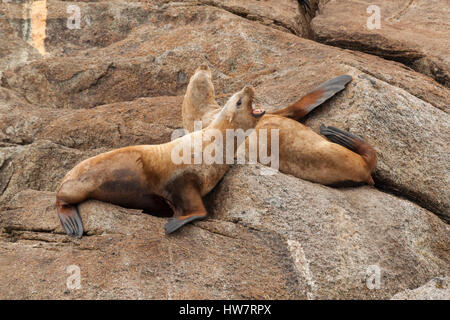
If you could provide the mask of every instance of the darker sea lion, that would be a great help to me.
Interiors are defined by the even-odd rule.
[[[332,186],[366,183],[372,185],[374,184],[371,174],[376,165],[377,159],[375,150],[366,142],[359,137],[333,127],[321,127],[321,132],[328,140],[297,121],[340,91],[344,89],[346,84],[352,80],[351,76],[343,75],[325,82],[319,86],[295,103],[283,109],[269,113],[261,117],[255,128],[255,133],[259,137],[258,131],[265,128],[268,134],[267,141],[267,150],[271,150],[271,129],[279,129],[279,170],[284,173],[290,174],[306,180]],[[201,120],[206,126],[220,109],[214,97],[214,89],[211,79],[211,72],[208,66],[204,64],[198,68],[188,84],[188,89],[183,102],[183,124],[187,130],[193,131],[193,121]],[[247,156],[249,153],[247,138]]]
[[[205,218],[207,214],[201,198],[212,190],[228,169],[229,165],[225,163],[206,164],[203,160],[200,164],[195,164],[195,150],[192,141],[203,141],[202,151],[211,146],[223,148],[223,144],[219,145],[217,140],[211,139],[205,142],[204,136],[211,136],[218,132],[224,136],[226,130],[241,128],[245,130],[252,128],[257,124],[257,117],[263,116],[264,112],[253,110],[252,104],[255,90],[251,87],[247,87],[232,96],[210,124],[203,130],[197,131],[161,145],[144,145],[125,147],[101,154],[81,162],[66,174],[56,194],[57,211],[63,227],[68,235],[81,237],[83,233],[83,224],[76,205],[90,198],[132,208],[145,209],[155,214],[165,216],[174,214],[165,226],[166,234],[173,232],[189,222]],[[180,150],[188,150],[188,161],[176,162],[174,156],[180,156]],[[235,153],[238,146],[233,144],[232,154]]]

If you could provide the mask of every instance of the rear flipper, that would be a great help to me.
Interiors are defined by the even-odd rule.
[[[180,228],[185,225],[193,221],[205,219],[207,215],[202,213],[203,214],[190,215],[178,217],[173,217],[169,219],[165,226],[165,233],[168,234],[172,233]]]
[[[359,145],[365,141],[358,136],[355,135],[348,132],[332,126],[327,127],[321,123],[320,129],[320,133],[325,136],[328,140],[341,145],[355,152],[356,152]]]
[[[377,161],[377,157],[376,152],[371,145],[358,136],[337,128],[331,126],[327,127],[321,123],[320,129],[320,133],[326,137],[329,141],[336,143],[345,147],[361,155],[367,164],[370,172],[375,168]],[[373,180],[370,178],[369,184],[373,184]]]
[[[77,206],[68,204],[58,199],[56,203],[58,215],[60,219],[63,228],[69,236],[81,238],[83,233],[83,225],[81,217],[77,209]]]
[[[349,75],[343,75],[334,78],[323,83],[298,101],[291,105],[283,109],[269,113],[273,114],[291,118],[298,121],[324,102],[332,97],[337,93],[345,89],[345,87],[353,78]]]

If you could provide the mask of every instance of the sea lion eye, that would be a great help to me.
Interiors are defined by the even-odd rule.
[[[241,98],[237,103],[238,108],[240,106],[241,106],[242,103]]]

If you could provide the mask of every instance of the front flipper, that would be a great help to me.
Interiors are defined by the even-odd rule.
[[[83,233],[83,225],[81,217],[77,209],[76,205],[71,205],[64,202],[60,200],[57,200],[57,210],[60,221],[65,231],[69,236],[81,238]]]
[[[298,121],[324,102],[332,97],[337,93],[345,89],[345,87],[353,78],[349,75],[343,75],[334,78],[323,83],[312,91],[293,104],[287,107],[277,111],[269,113],[290,118]]]
[[[180,228],[186,224],[187,224],[193,221],[205,219],[207,215],[204,213],[205,214],[201,214],[197,215],[197,214],[170,218],[168,222],[166,223],[165,228],[165,233],[168,234],[172,233]]]
[[[168,234],[172,233],[190,222],[206,218],[207,212],[204,206],[197,182],[197,177],[193,176],[191,177],[181,177],[176,181],[173,182],[171,187],[172,193],[172,202],[176,208],[174,217],[170,218],[165,227],[165,233]]]

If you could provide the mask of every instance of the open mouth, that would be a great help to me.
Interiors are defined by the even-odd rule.
[[[253,109],[252,110],[252,115],[257,118],[258,118],[264,115],[265,114],[265,110],[261,108],[255,108]]]

